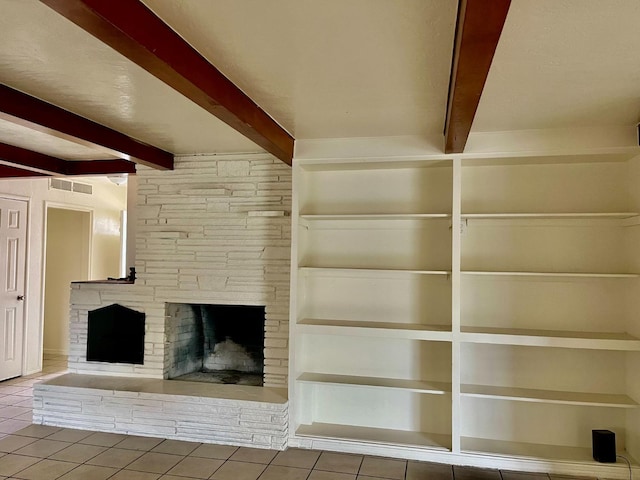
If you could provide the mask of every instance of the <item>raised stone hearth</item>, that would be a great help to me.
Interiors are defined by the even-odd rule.
[[[286,391],[279,389],[133,378],[122,378],[88,375],[67,374],[34,386],[34,423],[98,431],[160,437],[172,439],[249,446],[257,448],[285,449],[287,442],[288,408]]]

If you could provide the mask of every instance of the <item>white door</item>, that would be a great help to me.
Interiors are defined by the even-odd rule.
[[[26,255],[27,202],[0,198],[0,380],[22,375],[23,359],[24,309],[24,298]]]

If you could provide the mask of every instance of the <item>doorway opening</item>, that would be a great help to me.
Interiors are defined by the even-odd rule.
[[[69,323],[70,284],[75,281],[87,281],[90,277],[90,261],[92,213],[88,211],[77,210],[55,207],[47,207],[45,263],[44,316],[43,354],[48,356],[63,355],[68,355],[69,335]]]

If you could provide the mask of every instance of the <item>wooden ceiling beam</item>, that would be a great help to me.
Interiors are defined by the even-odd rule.
[[[108,160],[92,160],[70,161],[4,143],[0,143],[0,161],[4,166],[30,173],[36,176],[46,175],[55,176],[63,175],[67,176],[74,175],[104,175],[128,173],[129,174],[136,174],[135,163],[120,159]],[[31,176],[26,173],[19,176]]]
[[[63,173],[65,166],[65,161],[61,159],[19,147],[2,143],[0,143],[0,160],[10,164],[15,167],[30,171],[47,175],[58,174]]]
[[[294,138],[205,58],[139,0],[40,0],[45,4],[111,47],[197,104],[213,115],[287,164],[292,165]]]
[[[173,169],[173,155],[156,147],[146,144],[121,133],[51,104],[4,85],[0,85],[0,119],[7,121],[59,138],[103,152],[121,159],[138,163],[158,169]]]
[[[44,176],[48,176],[50,175],[29,170],[3,164],[0,164],[0,178],[23,178]]]
[[[511,0],[459,0],[458,14],[445,125],[445,153],[463,153],[491,64],[509,9]]]
[[[70,176],[108,175],[127,174],[136,174],[135,164],[125,160],[116,159],[114,160],[102,160],[80,161],[67,161],[66,166],[65,175]]]

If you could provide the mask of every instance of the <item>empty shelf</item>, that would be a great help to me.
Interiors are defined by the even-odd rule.
[[[450,435],[398,430],[319,423],[314,423],[310,425],[302,425],[296,430],[296,435],[308,437],[318,437],[326,439],[343,440],[350,440],[360,442],[366,442],[378,444],[423,447],[442,450],[450,450],[451,439]]]
[[[527,276],[550,277],[568,277],[591,278],[637,278],[639,275],[635,273],[591,273],[569,272],[541,272],[519,271],[466,271],[461,271],[461,275],[508,276]]]
[[[300,215],[300,218],[310,221],[337,220],[396,220],[415,219],[419,220],[438,219],[442,219],[451,218],[451,214],[445,213],[425,213],[421,214],[306,214]]]
[[[309,319],[304,319],[297,322],[297,327],[301,333],[327,334],[361,336],[408,339],[442,341],[452,341],[452,335],[450,326],[446,325],[429,325],[397,323],[353,321],[347,320]]]
[[[377,276],[417,274],[420,275],[441,275],[445,276],[450,275],[451,271],[441,270],[425,270],[403,269],[368,268],[353,268],[331,267],[320,267],[302,266],[299,268],[302,273],[317,274],[325,274],[338,276],[350,276],[354,275],[363,276]]]
[[[461,340],[465,342],[529,346],[539,346],[607,350],[640,351],[640,339],[625,333],[591,332],[544,330],[515,329],[486,327],[462,327]]]
[[[419,393],[436,394],[443,394],[451,392],[451,384],[443,382],[435,382],[419,380],[412,380],[372,377],[341,375],[314,373],[306,372],[300,375],[297,380],[304,383],[317,383],[339,385],[347,385],[356,387],[398,389]]]
[[[584,213],[473,213],[461,214],[462,218],[473,219],[625,219],[634,217],[640,215],[636,212],[612,212],[602,213],[586,212]]]
[[[637,408],[638,404],[629,397],[625,395],[557,391],[521,388],[462,384],[460,393],[464,396],[542,403],[606,407],[625,408]]]
[[[521,457],[533,459],[565,460],[567,461],[594,462],[590,448],[561,446],[542,444],[537,444],[467,437],[461,437],[461,444],[462,452],[467,453],[473,453],[490,454]]]

